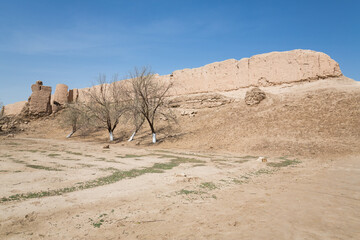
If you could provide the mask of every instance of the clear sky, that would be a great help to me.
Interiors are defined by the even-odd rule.
[[[345,76],[360,80],[360,1],[354,0],[282,0],[221,0],[215,1],[207,0],[55,0],[0,0],[0,101],[7,104],[28,99],[31,93],[30,85],[41,79],[45,85],[52,86],[54,92],[56,84],[61,83],[67,84],[71,88],[82,88],[91,86],[101,72],[109,77],[116,73],[124,77],[136,66],[151,66],[153,71],[163,75],[179,69],[199,67],[212,62],[225,60],[231,58],[239,59],[266,52],[299,49],[309,49],[326,53],[338,62]]]

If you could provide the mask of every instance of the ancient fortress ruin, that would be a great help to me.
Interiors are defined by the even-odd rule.
[[[156,75],[156,78],[167,81],[173,81],[175,87],[172,91],[171,95],[187,95],[197,93],[228,91],[250,87],[263,87],[282,84],[316,80],[342,76],[342,73],[337,62],[332,59],[326,54],[309,50],[295,50],[284,52],[274,52],[257,55],[239,60],[231,59],[220,62],[212,63],[199,68],[178,70],[168,75]],[[33,92],[28,101],[6,105],[4,111],[5,115],[14,115],[18,114],[23,110],[24,106],[28,106],[29,113],[33,115],[47,115],[57,111],[62,105],[71,102],[80,101],[84,101],[84,92],[88,89],[74,89],[68,90],[68,86],[64,84],[57,84],[54,95],[51,95],[51,87],[43,86],[42,82],[38,81],[31,88]]]

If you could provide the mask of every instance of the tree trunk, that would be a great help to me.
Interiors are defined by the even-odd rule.
[[[155,143],[156,143],[156,133],[152,133],[152,142]]]
[[[68,134],[66,138],[70,138],[75,132],[76,131],[73,131],[69,134]]]
[[[138,131],[134,131],[129,140],[128,139],[129,142],[132,141],[137,132]]]
[[[113,132],[111,131],[109,131],[109,135],[110,141],[113,141],[114,140],[113,136]]]

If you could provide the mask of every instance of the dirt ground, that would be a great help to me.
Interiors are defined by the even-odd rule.
[[[27,138],[14,136],[16,138],[1,138],[0,146],[0,239],[360,239],[360,155],[346,155],[340,158],[319,159],[299,158],[288,156],[267,156],[267,162],[258,161],[258,156],[246,156],[234,153],[188,151],[176,149],[163,149],[122,146],[118,144],[111,144],[109,149],[103,149],[103,144],[70,140]]]
[[[162,120],[158,120],[158,144],[152,144],[149,129],[145,125],[132,142],[126,142],[132,132],[132,126],[122,122],[115,131],[115,141],[108,150],[102,147],[109,142],[106,131],[101,130],[84,136],[77,132],[71,139],[64,140],[70,129],[61,126],[61,112],[38,120],[22,121],[14,137],[0,136],[0,239],[344,239],[360,239],[360,118],[360,84],[345,77],[326,79],[310,82],[262,87],[267,97],[260,104],[252,106],[245,105],[244,99],[247,89],[216,93],[204,93],[174,98],[174,111],[179,121],[170,127]],[[268,162],[262,162],[258,157],[266,157]]]

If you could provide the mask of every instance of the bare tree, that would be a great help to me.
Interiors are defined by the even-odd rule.
[[[137,132],[139,131],[143,124],[145,120],[144,116],[139,112],[138,113],[138,108],[132,108],[130,109],[131,115],[131,122],[133,123],[134,127],[134,131],[130,138],[129,137],[129,142],[133,140]],[[132,104],[129,106],[133,106]]]
[[[112,83],[107,83],[105,75],[99,75],[98,81],[99,85],[98,86],[94,86],[87,91],[85,95],[86,99],[84,106],[85,106],[86,110],[90,115],[91,121],[99,127],[108,129],[110,141],[114,140],[113,132],[119,123],[119,118],[126,112],[127,108],[125,102],[123,101],[124,93],[122,85],[118,81],[117,75],[114,76]]]
[[[131,99],[131,107],[134,115],[138,117],[133,119],[140,122],[142,126],[142,121],[146,120],[151,130],[152,134],[152,142],[156,144],[156,139],[155,122],[158,116],[165,115],[169,112],[166,106],[165,102],[166,96],[173,85],[171,82],[166,82],[155,78],[153,73],[146,67],[140,68],[142,69],[135,68],[133,72],[130,75],[130,91],[128,91],[128,99]],[[135,129],[133,136],[128,140],[132,139],[138,129]]]
[[[66,127],[71,127],[71,133],[67,135],[67,138],[69,138],[77,131],[83,128],[84,128],[88,127],[90,119],[89,120],[89,115],[86,110],[86,109],[82,103],[72,103],[66,105],[64,111],[63,109],[63,114],[61,114],[61,123]]]
[[[129,142],[133,140],[136,134],[140,129],[145,121],[145,119],[144,115],[140,113],[141,105],[140,107],[141,102],[138,97],[133,90],[132,84],[130,83],[133,83],[128,81],[123,84],[125,84],[125,88],[126,102],[129,107],[129,112],[128,119],[130,120],[134,127],[134,131],[130,138],[129,137]]]

